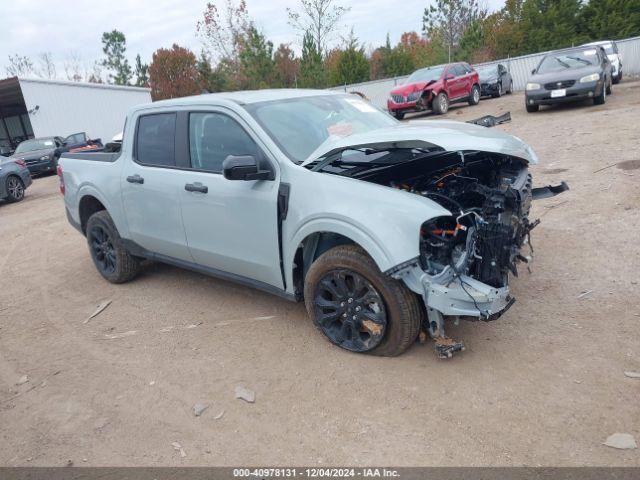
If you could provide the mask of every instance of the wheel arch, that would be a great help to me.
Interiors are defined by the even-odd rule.
[[[388,256],[371,236],[349,225],[334,224],[331,228],[325,225],[314,229],[306,229],[297,235],[291,244],[293,247],[286,262],[287,285],[291,285],[293,292],[297,298],[302,299],[305,278],[309,268],[314,261],[331,248],[341,245],[353,244],[358,246],[371,257],[381,271],[385,271],[392,266]]]
[[[86,235],[86,229],[87,223],[90,217],[95,213],[103,210],[107,210],[104,204],[97,198],[91,194],[87,194],[82,196],[79,202],[78,207],[80,222],[82,233]]]

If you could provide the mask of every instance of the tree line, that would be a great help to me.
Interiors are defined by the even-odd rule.
[[[640,0],[507,0],[503,8],[491,13],[477,0],[439,0],[424,9],[420,31],[403,32],[397,43],[391,44],[389,33],[383,46],[367,47],[358,38],[353,27],[345,33],[344,18],[350,9],[334,0],[299,0],[298,8],[286,8],[288,22],[297,35],[296,44],[301,46],[300,54],[296,54],[291,43],[283,43],[275,47],[250,16],[245,0],[218,0],[208,4],[194,27],[203,46],[198,54],[177,44],[156,50],[147,66],[138,54],[132,66],[127,59],[125,34],[116,30],[104,33],[102,39],[104,57],[82,73],[76,58],[64,63],[67,79],[151,87],[154,100],[211,92],[276,87],[307,88],[323,88],[409,74],[418,68],[453,61],[480,62],[566,47],[598,39],[618,39],[640,35]],[[28,57],[10,55],[6,74],[22,76],[33,74],[50,78],[57,77],[51,54],[40,54],[35,65]]]

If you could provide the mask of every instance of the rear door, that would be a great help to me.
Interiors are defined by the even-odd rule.
[[[174,112],[143,114],[137,118],[132,160],[125,163],[121,179],[122,199],[131,239],[147,250],[169,257],[188,261],[192,260],[187,244],[181,215],[180,200],[180,192],[185,183],[184,172],[179,169],[176,159],[177,125],[178,114]]]
[[[466,94],[465,83],[465,73],[463,68],[458,64],[456,64],[449,67],[449,71],[454,77],[450,82],[451,87],[450,88],[451,92],[450,93],[452,100],[458,99]]]
[[[209,109],[190,112],[188,120],[188,150],[192,170],[187,172],[180,187],[182,210],[187,240],[192,256],[197,264],[283,289],[278,238],[278,209],[277,204],[279,184],[276,160],[268,158],[258,138],[239,117],[228,109]],[[270,169],[274,174],[274,180],[227,180],[223,175],[222,163],[230,155],[252,155],[258,160],[261,169]]]

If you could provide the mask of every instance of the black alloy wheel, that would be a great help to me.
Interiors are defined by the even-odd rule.
[[[317,327],[335,344],[350,351],[359,352],[365,352],[373,349],[381,343],[387,327],[387,312],[381,295],[368,280],[356,272],[345,269],[330,270],[323,276],[318,284],[314,300],[314,306],[315,310],[314,321]]]
[[[87,234],[91,250],[91,254],[97,267],[103,275],[110,275],[114,273],[116,269],[116,254],[113,242],[108,231],[100,225],[94,225]]]

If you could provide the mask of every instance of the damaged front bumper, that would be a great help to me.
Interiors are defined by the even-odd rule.
[[[496,288],[476,280],[466,275],[456,275],[450,267],[446,267],[439,275],[430,275],[421,269],[417,259],[389,272],[393,278],[404,281],[407,287],[422,297],[425,306],[426,316],[423,328],[434,341],[435,350],[439,358],[450,358],[454,353],[465,350],[463,343],[446,336],[444,317],[469,317],[487,321],[495,320],[507,311],[516,300],[509,293],[509,287]]]
[[[476,317],[482,320],[493,320],[497,318],[513,304],[514,300],[509,294],[509,287],[495,288],[466,275],[455,275],[451,268],[447,267],[438,275],[430,275],[421,269],[417,260],[413,263],[391,273],[392,277],[401,280],[413,291],[421,295],[426,307],[434,309],[446,316],[453,316]]]

